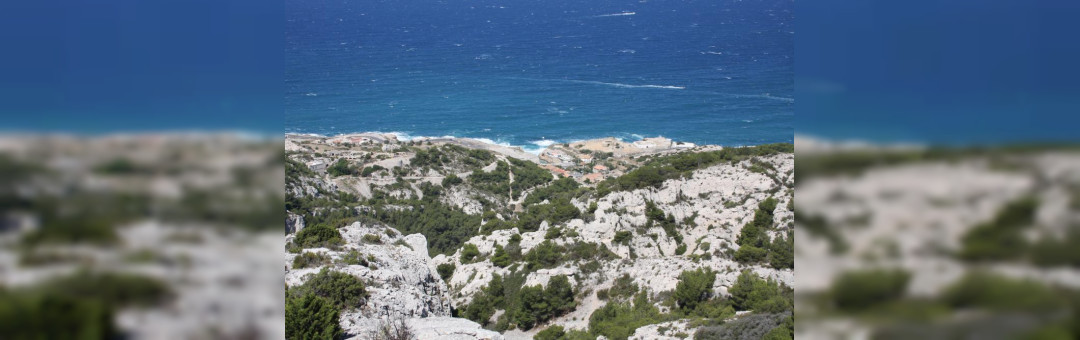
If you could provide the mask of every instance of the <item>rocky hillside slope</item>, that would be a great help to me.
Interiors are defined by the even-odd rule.
[[[431,338],[479,339],[712,338],[722,333],[724,320],[742,319],[751,314],[787,312],[792,306],[794,160],[790,144],[740,148],[701,147],[630,156],[613,155],[581,149],[561,164],[539,164],[514,156],[447,140],[399,142],[392,138],[323,138],[290,136],[287,140],[288,232],[287,285],[300,291],[323,270],[345,273],[362,281],[366,292],[362,301],[342,306],[339,322],[348,337],[365,338],[396,319]],[[761,324],[772,335],[791,333],[780,313]]]
[[[795,283],[798,293],[799,333],[804,339],[940,337],[935,338],[1022,339],[1049,337],[1072,339],[1080,337],[1080,259],[1080,154],[1074,146],[1009,146],[970,149],[846,145],[810,140],[799,140],[798,261],[800,270]]]

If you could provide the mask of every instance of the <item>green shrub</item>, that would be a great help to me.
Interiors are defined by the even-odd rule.
[[[793,339],[794,335],[794,323],[793,316],[789,316],[789,317],[785,319],[781,325],[774,328],[767,333],[763,339],[764,340],[788,340]]]
[[[631,231],[617,231],[612,241],[614,243],[618,244],[629,245],[630,240],[632,236]]]
[[[363,236],[363,241],[367,243],[376,244],[380,244],[382,243],[381,238],[379,235],[373,234],[367,234]]]
[[[511,158],[508,162],[498,161],[495,170],[490,172],[485,172],[478,169],[473,171],[468,178],[473,187],[504,197],[512,191],[515,196],[510,198],[518,198],[523,191],[545,184],[553,180],[551,173],[534,163]],[[513,184],[509,180],[509,175],[512,171],[514,178]]]
[[[460,311],[461,316],[484,325],[489,324],[490,319],[496,309],[505,309],[509,311],[507,300],[513,300],[517,292],[524,280],[524,276],[516,273],[511,273],[508,277],[509,284],[504,284],[504,278],[498,274],[494,274],[486,287],[482,288],[480,293],[476,294],[470,304],[462,307]],[[505,320],[507,328],[503,328],[504,330],[509,328],[509,318]],[[509,317],[505,312],[502,317]],[[500,322],[504,321],[500,318]]]
[[[591,260],[613,260],[619,257],[606,246],[606,245],[588,242],[577,242],[567,246],[566,252],[562,259],[564,261]]]
[[[113,307],[142,306],[149,306],[158,305],[167,301],[175,295],[166,283],[158,279],[134,274],[120,273],[98,273],[86,271],[80,271],[74,274],[51,279],[37,284],[37,289],[46,294],[55,296],[62,295],[82,299],[89,299],[99,301]]]
[[[455,185],[457,185],[463,183],[463,180],[459,177],[453,174],[449,174],[442,180],[441,185],[446,188],[449,188]]]
[[[480,257],[480,252],[477,246],[473,244],[465,244],[461,252],[460,258],[462,263],[469,263],[475,260],[479,255]]]
[[[439,275],[444,281],[449,282],[450,278],[452,278],[454,272],[457,266],[452,263],[445,263],[437,266],[437,271]]]
[[[556,227],[552,227],[548,229],[548,230],[545,234],[545,240],[557,239],[563,235],[563,231],[562,228]]]
[[[680,243],[677,247],[675,251],[675,255],[682,255],[686,253],[687,248],[686,244],[682,243]]]
[[[599,300],[605,301],[609,299],[610,298],[609,293],[609,289],[598,289],[595,294]]]
[[[509,255],[501,245],[496,245],[494,253],[491,259],[493,265],[498,267],[503,268],[509,265],[512,261]]]
[[[846,253],[850,247],[846,240],[842,237],[840,232],[834,226],[829,224],[825,217],[820,215],[813,215],[805,213],[795,213],[795,219],[796,223],[801,226],[800,230],[806,230],[810,235],[823,238],[828,242],[830,253],[837,255]]]
[[[107,303],[92,299],[85,299],[62,295],[48,295],[0,292],[0,333],[4,338],[17,339],[111,339],[120,337],[113,322],[114,312]]]
[[[1028,245],[1022,234],[1023,229],[1032,224],[1039,203],[1034,197],[1024,197],[1005,205],[991,221],[977,225],[961,238],[962,248],[958,255],[962,259],[972,261],[996,261],[1012,259],[1022,256],[1027,250]]]
[[[737,279],[736,283],[728,290],[731,295],[731,301],[734,307],[739,310],[751,310],[757,312],[779,312],[785,310],[790,310],[793,305],[793,301],[790,295],[790,289],[780,285],[774,281],[761,279],[749,271],[743,271]]]
[[[346,264],[351,265],[357,265],[368,266],[369,264],[363,255],[359,252],[355,250],[351,250],[351,251],[343,256],[342,259]]]
[[[175,295],[166,283],[157,279],[134,274],[102,272],[79,271],[74,274],[47,279],[31,287],[7,290],[0,286],[0,334],[0,338],[21,339],[107,339],[119,336],[113,321],[116,310],[123,308],[159,306],[168,302]]]
[[[684,311],[690,311],[696,309],[701,302],[708,300],[711,296],[716,273],[710,270],[702,269],[691,271],[683,271],[679,276],[679,280],[674,295],[678,307]]]
[[[977,308],[1006,311],[1029,310],[1037,311],[1044,310],[1054,310],[1065,302],[1059,293],[1039,282],[1022,279],[1015,279],[983,271],[972,271],[946,289],[941,299],[954,308]]]
[[[525,213],[520,215],[516,224],[520,231],[533,231],[538,230],[542,222],[546,221],[551,225],[562,223],[580,217],[581,213],[568,199],[563,198],[561,199],[556,199],[546,204],[537,204],[528,207]]]
[[[299,269],[322,265],[329,264],[330,258],[326,256],[319,253],[313,252],[303,252],[296,256],[293,261],[292,266],[295,269]]]
[[[368,296],[364,283],[358,278],[352,275],[323,268],[320,272],[310,278],[301,285],[290,288],[290,295],[297,296],[303,296],[308,294],[312,294],[325,299],[336,308],[340,310],[355,308],[362,306]]]
[[[385,170],[387,170],[383,167],[378,165],[371,165],[373,166],[365,167],[361,170],[360,175],[363,177],[370,177],[370,175],[378,171]]]
[[[757,209],[767,212],[771,216],[773,215],[778,202],[775,198],[770,197],[760,202]]]
[[[336,339],[344,334],[339,324],[339,310],[329,301],[312,293],[301,296],[286,295],[285,334],[286,339]]]
[[[755,263],[759,262],[763,260],[767,257],[768,253],[766,250],[755,246],[746,245],[744,246],[740,246],[738,250],[735,253],[734,259],[740,263]]]
[[[511,313],[511,321],[519,328],[523,330],[529,330],[539,322],[543,315],[549,315],[549,307],[544,299],[543,288],[539,286],[530,286],[526,287],[522,287],[519,293],[519,303],[517,308],[507,312]]]
[[[549,185],[535,189],[529,195],[523,202],[523,206],[530,206],[544,201],[545,200],[554,200],[558,198],[568,199],[567,195],[573,194],[580,185],[573,178],[566,177],[552,181]]]
[[[33,245],[50,243],[54,244],[58,243],[62,244],[81,243],[100,245],[113,245],[120,239],[115,231],[115,225],[117,221],[113,218],[93,216],[58,216],[51,213],[42,215],[40,228],[26,233],[21,241],[25,245]]]
[[[107,175],[129,175],[147,171],[147,169],[144,169],[137,165],[129,159],[125,158],[114,158],[114,159],[94,167],[94,172]]]
[[[625,298],[629,299],[638,293],[639,289],[638,285],[634,284],[632,279],[628,274],[624,274],[616,279],[611,287],[607,292],[611,298]]]
[[[546,288],[536,286],[522,287],[518,294],[518,304],[516,309],[512,311],[511,320],[519,329],[528,330],[538,324],[564,314],[572,309],[577,305],[574,301],[574,291],[569,282],[567,277],[562,274],[551,278]]]
[[[731,148],[710,152],[680,153],[668,156],[662,156],[654,157],[638,168],[622,176],[608,179],[598,184],[597,189],[598,195],[602,197],[613,191],[626,191],[649,187],[659,187],[666,180],[685,176],[695,170],[711,166],[723,162],[736,162],[758,156],[766,156],[781,153],[794,153],[794,145],[789,143],[771,144],[749,147]]]
[[[549,240],[546,240],[536,246],[527,253],[525,254],[524,258],[529,269],[553,268],[562,262],[563,255],[566,250],[564,247],[560,246]]]
[[[774,198],[770,197],[759,203],[758,209],[755,212],[754,219],[742,228],[736,242],[740,247],[735,256],[735,261],[746,264],[755,264],[767,259],[771,248],[770,242],[767,231],[773,227],[773,222],[774,218],[773,211],[775,210],[777,202]],[[783,264],[782,259],[778,259],[778,264]],[[777,248],[777,251],[783,252],[783,249]],[[782,252],[777,255],[783,257]]]
[[[348,161],[343,158],[339,159],[333,164],[327,168],[327,173],[332,176],[335,177],[347,175],[353,175],[357,173],[357,172],[354,166],[350,165]]]
[[[512,272],[506,278],[497,274],[493,276],[487,287],[483,288],[479,294],[475,295],[473,301],[459,310],[461,316],[482,324],[488,324],[496,309],[505,309],[504,319],[498,320],[495,328],[504,330],[515,327],[526,330],[555,317],[560,316],[573,309],[576,305],[574,300],[575,292],[567,277],[563,275],[555,276],[550,279],[546,288],[539,286],[523,287],[527,272]]]
[[[463,245],[466,241],[477,233],[477,226],[481,224],[481,216],[467,214],[455,207],[444,204],[436,200],[405,200],[397,201],[391,198],[370,199],[365,203],[373,208],[364,212],[362,218],[369,218],[394,227],[403,234],[421,233],[427,238],[428,242],[429,255],[438,254],[452,254]],[[405,209],[388,208],[384,205],[392,203]]]
[[[576,305],[574,298],[575,292],[566,275],[557,275],[550,278],[544,291],[545,299],[552,310],[552,317],[559,315],[574,309]]]
[[[491,317],[494,313],[496,309],[492,304],[492,297],[484,294],[479,294],[473,298],[470,304],[463,306],[459,311],[460,316],[481,324],[482,325],[487,325]]]
[[[565,332],[562,326],[555,325],[547,328],[537,333],[533,338],[535,340],[561,340],[565,336]]]
[[[293,243],[303,248],[315,248],[319,247],[334,248],[345,243],[338,230],[325,224],[317,224],[305,228],[296,234]]]
[[[1060,266],[1065,266],[1080,267],[1080,231],[1075,227],[1068,231],[1064,238],[1052,237],[1045,237],[1039,241],[1030,248],[1031,254],[1031,259],[1034,264],[1045,267]]]
[[[852,271],[841,274],[832,285],[831,294],[836,307],[842,310],[858,311],[901,298],[905,292],[911,275],[903,270],[893,270],[873,269],[875,270]]]
[[[435,200],[434,199],[442,195],[443,191],[442,187],[432,184],[428,182],[421,182],[419,185],[419,189],[420,189],[425,201]]]
[[[722,320],[734,316],[736,312],[730,300],[718,297],[714,297],[714,298],[703,301],[697,305],[696,309],[690,310],[679,310],[683,316],[697,317],[715,320]]]
[[[787,236],[780,235],[769,244],[767,259],[771,267],[778,269],[794,269],[794,239],[793,235],[790,231]]]
[[[514,180],[511,187],[516,195],[519,195],[527,189],[536,187],[553,181],[553,177],[551,173],[537,164],[529,161],[520,160],[515,158],[509,158],[511,166],[511,170],[514,176]]]
[[[602,335],[609,339],[616,340],[625,340],[638,328],[642,326],[666,321],[666,317],[662,315],[656,307],[649,303],[644,292],[637,295],[632,305],[628,302],[610,302],[595,311],[590,315],[589,322],[590,333],[594,335]]]

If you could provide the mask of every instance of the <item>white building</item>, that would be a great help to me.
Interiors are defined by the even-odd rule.
[[[305,164],[312,170],[318,172],[323,172],[325,171],[327,166],[325,162],[321,160],[316,160],[308,162]]]

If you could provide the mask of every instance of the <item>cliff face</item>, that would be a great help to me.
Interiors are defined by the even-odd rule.
[[[329,262],[307,268],[292,269],[293,253],[286,260],[288,286],[302,285],[308,275],[326,268],[356,276],[367,283],[370,296],[362,306],[342,312],[341,323],[350,335],[366,334],[388,316],[403,315],[415,330],[455,334],[455,339],[528,338],[549,327],[559,325],[568,330],[587,331],[592,314],[613,299],[597,292],[612,288],[625,274],[660,312],[672,313],[670,298],[685,270],[708,269],[716,273],[710,296],[723,297],[744,270],[786,286],[794,284],[793,270],[760,261],[735,261],[741,228],[752,223],[765,201],[774,204],[764,236],[778,240],[793,228],[793,153],[778,152],[717,161],[698,166],[673,165],[686,169],[655,184],[610,190],[610,181],[599,185],[579,178],[572,184],[533,164],[504,155],[445,144],[389,143],[377,146],[337,146],[309,138],[299,142],[290,157],[298,163],[315,160],[332,163],[333,157],[321,158],[329,153],[350,161],[353,172],[334,177],[320,172],[289,177],[299,185],[290,186],[290,193],[304,196],[288,223],[295,232],[299,222],[334,224],[345,243],[337,249],[313,248],[300,251],[324,254]],[[507,307],[491,307],[489,320],[452,318],[453,309],[460,313],[479,299],[490,299],[488,287],[496,276],[523,287],[548,287],[553,278],[566,278],[574,292],[572,307],[539,324],[506,330]],[[609,168],[627,172],[668,161],[661,157],[720,150],[712,148],[667,153],[652,159],[611,156],[603,160],[609,167],[580,166],[581,171]],[[361,253],[367,264],[345,264],[345,257]],[[639,338],[660,334],[659,326],[640,330]],[[397,168],[375,167],[393,159],[406,160]],[[693,335],[694,328],[675,322],[687,335]],[[481,329],[481,322],[489,329],[501,329],[503,334]],[[617,173],[601,173],[613,178]]]

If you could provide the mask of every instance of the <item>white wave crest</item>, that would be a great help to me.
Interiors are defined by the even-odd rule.
[[[593,16],[598,18],[601,17],[608,17],[625,16],[629,16],[636,15],[636,12],[626,11],[623,12],[608,14]]]
[[[469,138],[488,144],[502,146],[509,147],[514,146],[507,142],[502,141],[498,141],[486,138]]]
[[[391,131],[392,132],[387,132],[383,134],[389,134],[393,135],[400,141],[406,141],[404,142],[412,141],[417,138],[417,137],[409,135],[409,134],[405,132]]]
[[[642,88],[665,89],[672,89],[683,90],[687,88],[683,86],[665,85],[660,85],[644,84],[642,85],[634,84],[617,83],[583,80],[565,79],[548,79],[526,78],[510,78],[515,79],[535,81],[543,81],[560,82],[584,84],[599,85],[616,87],[621,88]]]
[[[544,140],[531,141],[528,143],[538,146],[542,148],[546,148],[547,147],[558,143],[557,141],[544,139]]]

